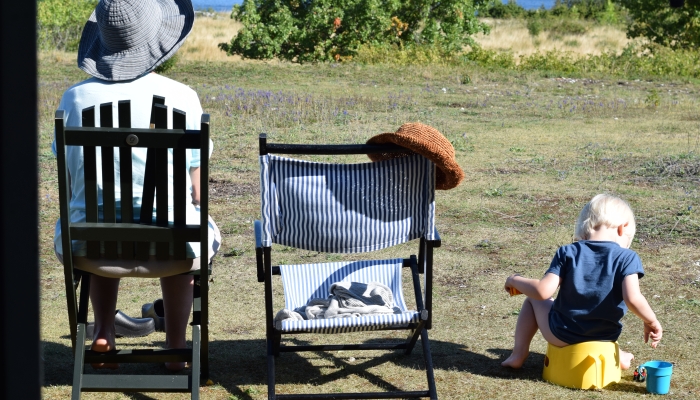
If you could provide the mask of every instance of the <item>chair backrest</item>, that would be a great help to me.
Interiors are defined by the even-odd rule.
[[[71,240],[87,240],[87,258],[148,260],[152,242],[155,243],[156,259],[186,259],[186,242],[200,242],[202,256],[207,254],[208,179],[209,115],[203,113],[200,130],[186,130],[185,113],[174,108],[172,119],[173,129],[167,129],[167,108],[162,97],[154,96],[151,117],[151,129],[131,128],[130,104],[128,100],[118,102],[118,127],[113,127],[113,103],[100,104],[100,127],[96,127],[94,106],[82,110],[82,127],[65,127],[65,111],[56,111],[55,125],[63,254],[64,260],[72,258]],[[70,222],[70,177],[66,160],[66,146],[82,146],[84,162],[85,202],[86,221],[78,223]],[[201,217],[198,225],[187,225],[186,208],[191,199],[187,183],[186,152],[198,148],[201,155],[200,211]],[[142,193],[133,193],[132,153],[136,151],[147,152]],[[134,209],[132,199],[141,196],[141,209]]]
[[[389,247],[421,237],[430,240],[434,239],[435,208],[434,203],[435,171],[433,162],[419,155],[400,157],[384,161],[352,164],[319,163],[265,154],[260,156],[263,247],[275,243],[308,250],[335,253],[367,252]]]

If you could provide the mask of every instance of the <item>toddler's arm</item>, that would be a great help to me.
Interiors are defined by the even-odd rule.
[[[504,288],[509,294],[512,287],[529,297],[534,299],[541,300],[549,299],[553,295],[560,283],[560,278],[558,275],[551,273],[547,273],[541,280],[525,278],[519,275],[515,274],[507,278]]]
[[[625,277],[622,287],[624,300],[629,309],[643,321],[644,325],[644,340],[646,344],[651,337],[651,347],[656,348],[662,337],[663,330],[661,325],[657,319],[655,314],[648,303],[646,299],[642,294],[639,288],[639,276],[635,273]]]

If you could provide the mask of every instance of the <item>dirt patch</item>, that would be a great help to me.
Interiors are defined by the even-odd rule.
[[[436,283],[441,286],[463,288],[461,289],[471,288],[471,286],[467,279],[463,276],[436,276],[435,279]]]
[[[224,180],[218,180],[213,178],[209,180],[210,197],[215,198],[242,197],[240,196],[259,195],[259,184],[243,183],[235,183]]]
[[[648,180],[652,180],[666,178],[672,178],[684,180],[696,181],[700,180],[700,156],[691,153],[686,155],[668,157],[660,158],[656,160],[644,162],[640,167],[634,170],[634,174]]]

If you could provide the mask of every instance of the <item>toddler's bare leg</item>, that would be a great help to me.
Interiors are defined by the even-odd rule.
[[[562,347],[567,345],[553,335],[549,327],[548,316],[553,303],[553,299],[541,300],[534,300],[530,298],[526,298],[524,302],[517,321],[514,338],[514,347],[511,355],[500,365],[513,368],[521,368],[523,364],[529,355],[529,349],[532,339],[539,328],[546,340],[556,346]]]

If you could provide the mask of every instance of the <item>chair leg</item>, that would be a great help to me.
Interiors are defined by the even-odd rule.
[[[275,387],[275,359],[274,350],[273,339],[269,338],[267,340],[267,373],[268,395],[268,400],[276,400]]]
[[[68,313],[72,348],[74,352],[76,348],[77,326],[77,316],[78,310],[77,295],[81,277],[80,273],[70,277],[66,277],[66,297],[68,309]]]
[[[431,400],[438,400],[437,394],[434,375],[432,357],[428,338],[428,334],[427,329],[423,328],[420,332],[421,332],[421,339],[424,357],[429,390]]]
[[[71,400],[79,400],[81,395],[83,372],[84,374],[84,359],[86,335],[86,323],[79,323],[77,327],[76,344],[74,351],[74,362],[73,383]]]
[[[191,400],[199,400],[200,379],[201,367],[201,327],[195,324],[192,328],[193,341],[192,344],[192,360],[191,383]]]
[[[81,395],[84,370],[85,350],[87,318],[89,303],[90,282],[91,280],[89,275],[85,275],[82,279],[79,301],[76,314],[76,336],[74,346],[74,368],[72,394],[72,400],[79,400]]]
[[[412,351],[414,348],[418,338],[419,337],[422,330],[422,326],[420,326],[410,332],[406,340],[406,347],[404,351],[405,356],[406,355],[411,355]]]
[[[273,355],[278,358],[280,354],[281,338],[282,335],[280,333],[276,332],[273,337],[273,345],[272,349]]]

